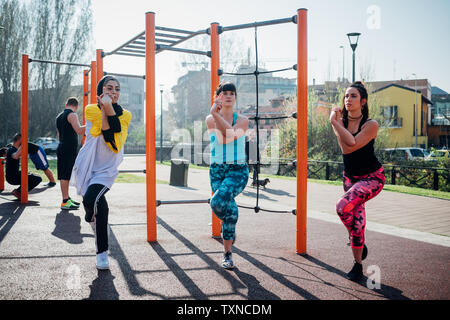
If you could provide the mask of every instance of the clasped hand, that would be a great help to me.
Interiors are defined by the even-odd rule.
[[[213,115],[215,113],[219,113],[222,108],[222,101],[223,93],[220,93],[217,97],[217,94],[214,99],[214,102],[210,110],[210,114]]]
[[[97,96],[98,101],[101,108],[103,110],[106,105],[111,105],[112,107],[112,101],[111,97],[107,94],[105,93],[103,93],[99,96]]]
[[[341,123],[342,121],[342,112],[340,107],[336,106],[334,107],[333,107],[330,114],[330,118],[329,119],[331,123]]]

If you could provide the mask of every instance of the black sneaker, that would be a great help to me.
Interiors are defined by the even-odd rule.
[[[363,250],[362,253],[362,260],[365,260],[368,254],[368,249],[366,245],[364,244]]]
[[[56,185],[56,182],[50,182],[45,185],[45,186],[50,187],[48,188],[53,187]]]
[[[355,261],[353,267],[349,273],[347,273],[347,277],[352,281],[358,282],[358,281],[362,280],[363,276],[363,269],[362,264],[360,264]]]

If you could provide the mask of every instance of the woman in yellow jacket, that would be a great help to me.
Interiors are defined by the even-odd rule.
[[[85,220],[90,223],[94,231],[97,253],[97,268],[101,270],[109,269],[108,254],[108,218],[109,208],[104,194],[109,191],[118,173],[118,168],[123,159],[123,147],[127,137],[128,129],[131,118],[131,113],[121,107],[118,103],[120,92],[120,83],[115,77],[105,76],[99,82],[97,88],[98,103],[88,105],[85,110],[86,126],[86,137],[85,142],[78,155],[73,168],[70,184],[76,187],[78,194],[83,196],[83,203],[85,210]]]

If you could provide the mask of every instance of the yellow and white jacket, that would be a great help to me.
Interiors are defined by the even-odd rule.
[[[100,108],[95,104],[91,104],[85,107],[86,130],[85,132],[86,136],[85,143],[79,152],[74,165],[71,176],[70,185],[75,186],[79,195],[84,195],[90,184],[102,184],[110,189],[118,173],[118,168],[123,159],[123,149],[127,137],[129,124],[132,116],[128,110],[123,109],[123,113],[118,117],[121,125],[121,132],[114,132],[114,139],[116,150],[110,143],[105,141],[101,130],[102,120],[102,116]]]

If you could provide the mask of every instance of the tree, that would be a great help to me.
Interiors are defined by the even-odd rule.
[[[28,52],[30,57],[35,59],[74,62],[81,62],[88,59],[86,54],[93,51],[90,44],[92,24],[92,17],[90,0],[67,0],[61,1],[53,0],[43,1],[33,0],[22,4],[17,0],[4,0],[0,6],[0,25],[4,27],[0,32],[0,97],[0,119],[2,126],[0,133],[0,143],[4,144],[10,140],[14,133],[20,131],[20,92],[21,70],[21,54]],[[29,137],[32,139],[42,135],[55,135],[55,118],[70,93],[69,89],[73,84],[74,72],[81,72],[78,67],[39,63],[31,63],[29,74]]]
[[[93,52],[91,45],[92,17],[90,0],[67,0],[61,1],[55,0],[41,1],[35,0],[30,5],[29,11],[33,12],[32,21],[33,28],[31,33],[33,41],[32,47],[33,57],[39,59],[81,63],[89,60],[88,52]],[[80,68],[66,65],[40,63],[32,64],[30,71],[30,84],[34,84],[30,90],[30,121],[34,124],[30,127],[30,137],[34,137],[46,135],[56,135],[56,128],[54,119],[61,110],[70,93],[69,89],[73,83],[75,73],[81,73]]]
[[[27,44],[28,34],[30,27],[28,13],[25,7],[16,0],[4,0],[0,5],[0,24],[4,29],[0,30],[0,121],[2,128],[0,131],[0,145],[4,145],[10,141],[15,132],[19,132],[20,104],[20,97],[19,93],[20,89],[21,65],[20,53],[27,51]]]
[[[338,94],[331,98],[329,102],[329,112],[318,112],[318,105],[319,100],[317,94],[311,91],[308,97],[308,136],[307,140],[308,154],[308,159],[331,161],[342,161],[341,151],[336,138],[329,121],[329,113],[332,105],[342,105],[342,100],[345,89],[337,87]],[[296,120],[292,119],[279,126],[280,132],[280,158],[289,159],[296,159],[296,147],[297,131]],[[379,123],[379,128],[374,150],[379,157],[381,154],[380,150],[384,149],[388,140],[388,129],[382,126],[383,121],[380,101],[373,96],[369,94],[369,102],[370,118],[375,120]],[[296,105],[296,97],[294,97],[289,105]],[[367,91],[371,92],[370,86]]]

